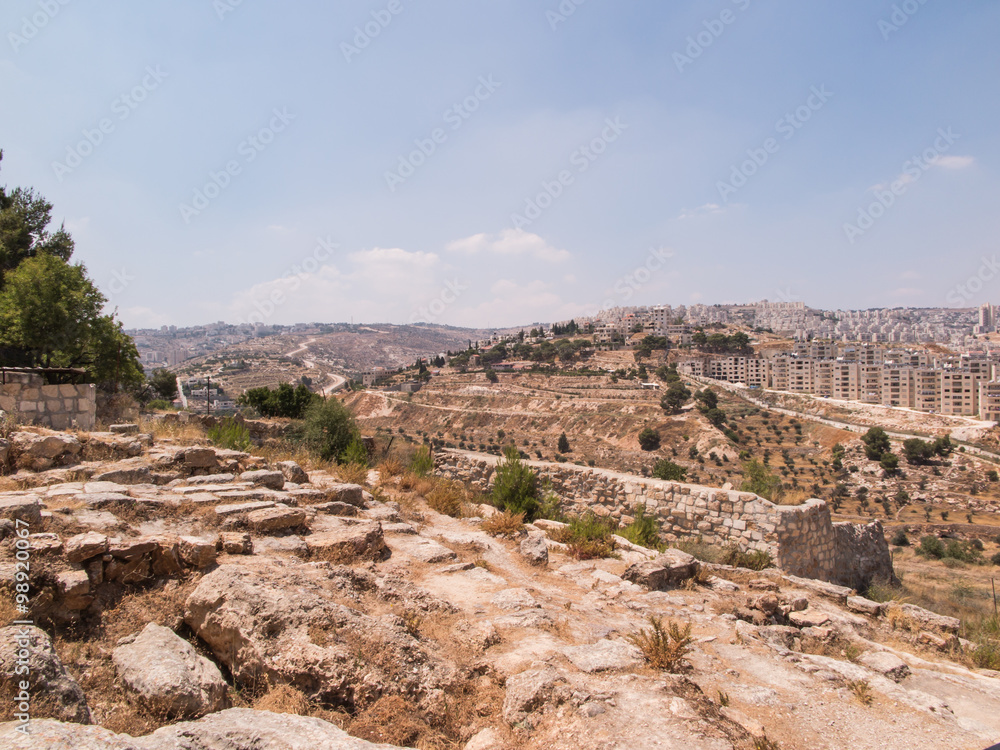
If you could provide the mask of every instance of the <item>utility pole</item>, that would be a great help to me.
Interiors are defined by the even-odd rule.
[[[209,375],[207,379],[206,394],[206,416],[210,416],[210,399],[211,379]]]

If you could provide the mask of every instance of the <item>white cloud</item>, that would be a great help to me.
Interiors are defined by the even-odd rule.
[[[572,257],[568,251],[555,248],[538,235],[519,229],[505,229],[501,233],[493,235],[482,233],[451,242],[446,247],[446,251],[474,255],[482,252],[508,256],[529,255],[537,259],[550,262],[560,262],[568,260]]]
[[[913,270],[907,270],[902,272],[899,276],[900,279],[905,280],[915,280],[921,278],[921,275],[917,271]]]
[[[975,161],[974,157],[969,156],[947,155],[941,155],[934,159],[932,163],[937,166],[947,169],[957,170],[966,168],[972,165]]]
[[[677,217],[678,220],[682,220],[712,215],[726,212],[724,207],[713,203],[708,203],[694,209],[683,209]]]

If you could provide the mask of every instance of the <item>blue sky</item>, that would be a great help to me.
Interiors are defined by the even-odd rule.
[[[412,322],[497,327],[568,318],[610,305],[718,303],[767,299],[801,300],[816,307],[939,306],[1000,300],[1000,277],[992,265],[1000,227],[1000,95],[999,4],[985,0],[767,2],[763,0],[681,2],[385,0],[341,3],[187,0],[87,3],[80,0],[7,0],[0,15],[0,146],[4,151],[0,183],[36,186],[75,235],[78,255],[127,326],[187,325],[218,320]]]

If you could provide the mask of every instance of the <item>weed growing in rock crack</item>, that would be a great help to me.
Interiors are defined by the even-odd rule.
[[[368,469],[367,465],[359,462],[348,462],[338,466],[336,472],[341,479],[346,483],[359,484],[363,484],[367,481]]]
[[[423,621],[422,617],[418,612],[411,610],[404,610],[400,616],[408,633],[413,637],[418,639],[420,635],[419,628]]]
[[[720,706],[725,707],[729,707],[730,703],[730,698],[728,694],[720,689],[718,692],[718,701]]]
[[[477,558],[474,562],[474,565],[487,571],[489,573],[492,569],[489,563],[485,559],[481,558]]]
[[[660,618],[652,614],[649,618],[651,627],[630,635],[629,640],[641,650],[648,663],[654,668],[676,673],[683,665],[685,656],[690,650],[692,639],[690,622],[682,627],[674,621],[668,621],[666,628]]]
[[[224,419],[208,430],[207,436],[214,446],[236,451],[248,451],[252,445],[249,431],[245,425],[230,419]]]
[[[754,750],[781,750],[780,745],[776,742],[768,738],[766,734],[759,737],[754,738],[753,745]]]
[[[866,679],[848,681],[847,686],[862,705],[869,706],[874,702],[874,696],[870,684]]]
[[[524,525],[524,513],[514,513],[507,509],[506,511],[494,514],[482,522],[481,529],[492,536],[497,537],[512,537],[520,533]]]

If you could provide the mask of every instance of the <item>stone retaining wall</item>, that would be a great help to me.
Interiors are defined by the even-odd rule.
[[[892,578],[891,560],[879,521],[866,525],[832,523],[829,506],[816,498],[797,506],[779,506],[751,493],[646,478],[607,470],[547,462],[525,461],[562,498],[564,510],[572,515],[590,511],[626,525],[632,521],[637,507],[644,504],[647,514],[656,516],[661,524],[661,536],[668,542],[701,537],[705,543],[720,545],[734,544],[744,551],[755,550],[768,551],[779,568],[791,574],[863,589],[872,578]],[[436,456],[436,473],[461,481],[485,493],[490,489],[498,456],[447,449]]]
[[[34,381],[12,380],[12,376],[8,374],[6,384],[0,385],[0,411],[16,414],[23,423],[37,424],[57,430],[66,430],[74,427],[83,431],[92,431],[96,425],[96,388],[94,384],[76,385],[41,385]]]

